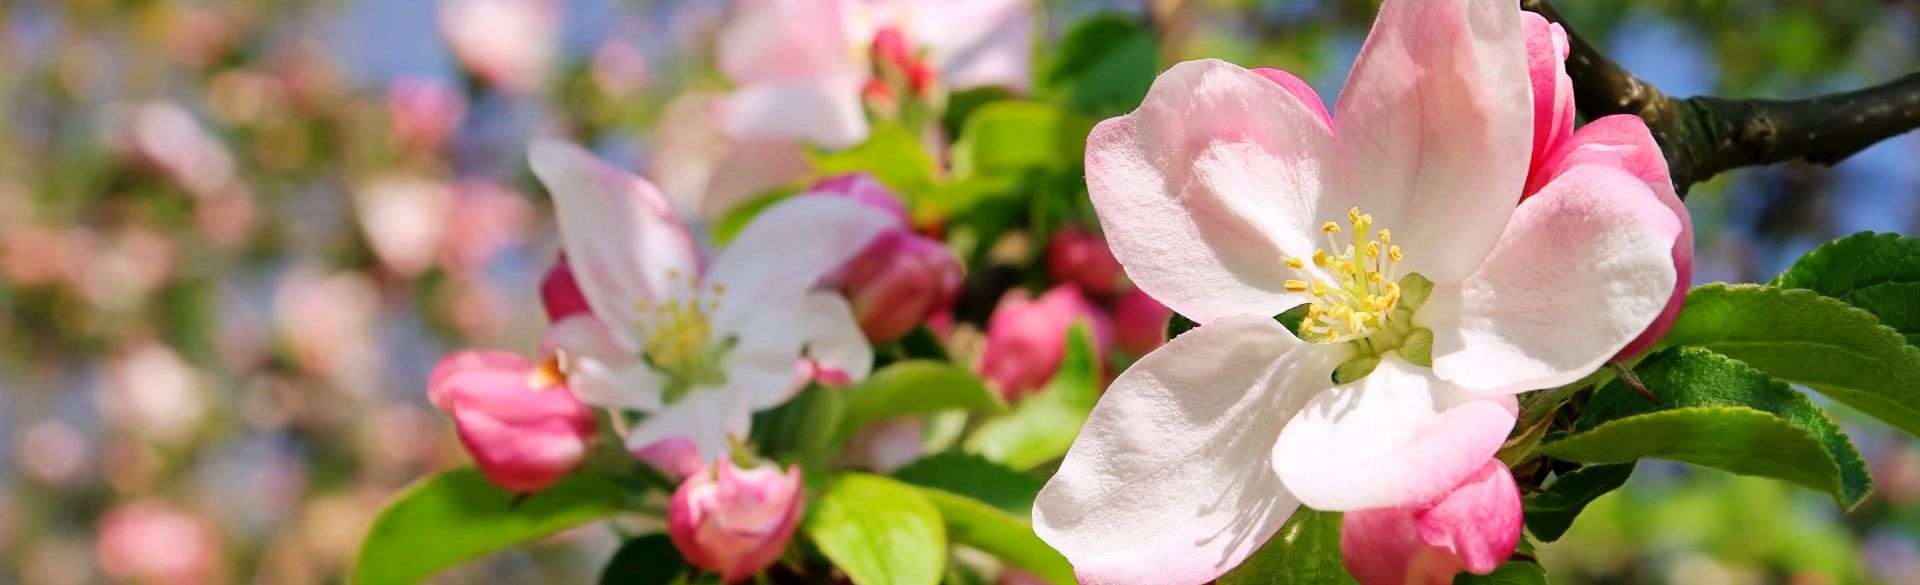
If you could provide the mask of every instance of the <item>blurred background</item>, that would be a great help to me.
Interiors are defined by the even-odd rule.
[[[557,247],[548,202],[523,163],[530,136],[571,135],[672,191],[705,187],[714,129],[668,123],[723,84],[712,63],[713,34],[727,10],[722,0],[18,0],[0,4],[0,390],[0,583],[339,583],[374,511],[421,473],[464,464],[450,424],[427,404],[423,381],[437,357],[459,346],[532,350],[543,322],[535,290]],[[1557,583],[1920,583],[1920,452],[1913,439],[1842,411],[1842,421],[1873,467],[1878,493],[1848,514],[1809,489],[1672,465],[1644,462],[1627,488],[1599,500],[1563,540],[1537,551]],[[1557,8],[1625,66],[1672,94],[1793,97],[1878,83],[1920,67],[1920,2],[1901,0],[1563,0]],[[1794,165],[1734,172],[1695,187],[1688,202],[1698,230],[1696,281],[1765,281],[1818,242],[1860,230],[1920,232],[1920,135],[1888,140],[1831,169]],[[1114,10],[1149,19],[1162,38],[1163,63],[1204,56],[1296,71],[1332,101],[1376,10],[1370,1],[1257,0],[1076,0],[1044,3],[1042,52],[1074,18]],[[588,528],[451,572],[443,582],[590,582],[617,544],[610,532]]]

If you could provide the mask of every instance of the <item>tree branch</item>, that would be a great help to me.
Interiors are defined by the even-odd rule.
[[[1920,127],[1920,72],[1909,74],[1884,84],[1864,89],[1795,100],[1730,99],[1707,96],[1673,98],[1634,76],[1576,34],[1546,0],[1521,0],[1521,6],[1565,27],[1571,48],[1566,65],[1579,111],[1589,119],[1616,114],[1633,114],[1645,120],[1668,161],[1673,181],[1683,196],[1689,187],[1730,169],[1795,160],[1830,166],[1878,142]]]

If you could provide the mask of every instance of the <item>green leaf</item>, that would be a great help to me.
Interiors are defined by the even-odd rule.
[[[1808,387],[1914,435],[1920,435],[1920,350],[1865,311],[1807,290],[1774,288],[1765,286],[1712,284],[1694,288],[1688,295],[1685,308],[1664,340],[1664,344],[1701,346],[1743,362],[1773,376]]]
[[[940,511],[916,488],[883,477],[854,473],[835,479],[808,511],[803,525],[807,534],[823,554],[848,575],[855,585],[935,585],[945,572],[947,538]]]
[[[1076,582],[1071,564],[1064,557],[1040,540],[1025,517],[1009,513],[981,501],[940,489],[922,487],[922,493],[940,512],[945,522],[949,537],[955,542],[969,545],[995,556],[1051,583],[1062,585],[1071,585]]]
[[[1029,514],[1038,491],[1044,486],[1046,480],[990,461],[976,454],[948,451],[924,457],[894,472],[896,479],[919,486],[938,489],[975,499],[1016,515],[1025,516]]]
[[[1665,350],[1647,358],[1635,370],[1647,389],[1661,399],[1657,406],[1618,380],[1597,391],[1570,435],[1546,442],[1539,448],[1542,454],[1566,460],[1600,464],[1625,463],[1645,457],[1671,459],[1739,473],[1788,480],[1826,492],[1849,509],[1871,490],[1871,480],[1856,449],[1829,416],[1803,395],[1745,364],[1700,348],[1685,347]]]
[[[882,183],[904,196],[911,198],[924,193],[932,182],[937,170],[934,159],[924,150],[914,133],[896,124],[884,124],[873,127],[866,142],[841,151],[809,153],[815,169],[820,175],[835,175],[854,172],[868,172]]]
[[[754,413],[751,429],[751,440],[766,454],[784,462],[799,463],[810,468],[816,468],[830,461],[837,453],[844,437],[839,431],[848,416],[848,398],[843,390],[811,385],[790,400],[774,408]]]
[[[1135,17],[1116,13],[1094,15],[1073,25],[1064,36],[1046,77],[1047,85],[1062,95],[1066,103],[1079,112],[1102,117],[1130,111],[1141,102],[1160,70],[1157,41],[1154,33]]]
[[[1050,104],[1031,102],[1002,101],[982,106],[968,121],[953,149],[954,174],[963,177],[979,174],[1011,174],[1034,168],[1072,168],[1081,164],[1087,136],[1094,123],[1089,119],[1065,112]]]
[[[1544,568],[1535,562],[1512,561],[1503,564],[1488,575],[1482,576],[1464,572],[1456,575],[1453,585],[1546,585],[1547,580]]]
[[[1784,288],[1804,288],[1846,302],[1876,315],[1881,322],[1901,332],[1909,344],[1920,344],[1920,238],[1884,233],[1863,232],[1827,243],[1804,256],[1774,281],[1774,285]]]
[[[652,534],[631,539],[622,544],[614,556],[603,569],[599,581],[600,585],[669,585],[685,577],[689,567],[666,534]]]
[[[1559,476],[1542,491],[1528,495],[1524,501],[1524,518],[1527,529],[1540,540],[1550,542],[1558,540],[1585,508],[1593,500],[1622,486],[1631,475],[1635,466],[1629,463],[1587,466]]]
[[[572,474],[514,506],[516,495],[493,486],[477,469],[467,468],[440,473],[415,483],[390,501],[373,522],[362,545],[353,580],[358,585],[401,585],[418,582],[453,565],[613,514],[625,507],[627,491],[605,477]]]
[[[1268,542],[1236,568],[1224,575],[1217,581],[1219,585],[1311,585],[1356,583],[1342,564],[1340,553],[1341,514],[1317,511],[1301,506]]]
[[[1100,365],[1085,327],[1076,325],[1070,332],[1061,366],[1049,383],[1036,394],[1020,402],[1010,414],[987,421],[966,441],[966,450],[1018,470],[1026,470],[1062,456],[1071,445],[1097,400],[1100,381]]]
[[[978,376],[967,370],[951,363],[928,360],[909,360],[895,363],[876,372],[860,384],[840,392],[845,396],[846,410],[840,426],[843,436],[849,436],[870,424],[890,418],[931,413],[951,409],[1004,411],[1006,406],[999,396],[990,390]]]

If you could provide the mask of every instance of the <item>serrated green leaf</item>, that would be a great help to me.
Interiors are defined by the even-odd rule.
[[[1453,582],[1454,585],[1546,585],[1547,580],[1544,568],[1535,562],[1513,561],[1502,564],[1488,575],[1482,576],[1465,573],[1457,574]]]
[[[976,454],[948,451],[922,458],[894,472],[894,478],[914,485],[942,490],[981,501],[1007,512],[1023,517],[1029,514],[1038,491],[1044,486],[1045,480],[1028,473],[1024,473],[990,461]]]
[[[1862,232],[1830,242],[1808,253],[1773,281],[1775,287],[1808,289],[1853,305],[1876,315],[1882,323],[1900,331],[1909,344],[1920,343],[1920,238],[1887,233]]]
[[[1779,378],[1806,386],[1912,434],[1920,435],[1920,350],[1867,312],[1808,290],[1748,285],[1712,284],[1694,288],[1688,295],[1685,308],[1662,344],[1700,346],[1730,357]]]
[[[1560,538],[1589,503],[1595,499],[1622,486],[1631,475],[1635,466],[1629,463],[1610,465],[1595,465],[1587,466],[1559,476],[1541,491],[1528,495],[1524,500],[1524,519],[1528,531],[1541,541],[1552,542]]]
[[[1738,361],[1698,347],[1668,349],[1647,358],[1635,370],[1647,389],[1661,400],[1656,406],[1618,379],[1596,393],[1570,435],[1543,444],[1538,452],[1555,458],[1597,464],[1624,463],[1647,457],[1670,459],[1741,473],[1792,481],[1831,494],[1843,507],[1850,508],[1871,491],[1871,480],[1856,449],[1826,413],[1793,389]]]
[[[967,370],[951,363],[928,360],[910,360],[894,363],[874,373],[866,380],[851,388],[836,391],[843,394],[846,407],[840,426],[842,436],[850,436],[870,424],[890,418],[931,413],[953,409],[1004,411],[1006,406],[1000,397],[989,389],[978,376]]]
[[[599,581],[600,585],[669,585],[681,580],[687,575],[689,566],[677,550],[668,536],[664,534],[651,534],[625,541],[602,571]]]
[[[1027,470],[1064,455],[1083,426],[1097,399],[1100,381],[1100,365],[1086,327],[1077,325],[1069,332],[1067,348],[1060,367],[1052,379],[1042,390],[1020,402],[1011,413],[988,421],[973,433],[965,444],[966,450],[1018,470]]]
[[[1316,511],[1303,507],[1299,508],[1270,540],[1251,556],[1218,580],[1218,585],[1348,585],[1356,583],[1342,564],[1340,552],[1341,514]]]
[[[969,118],[958,141],[954,144],[952,157],[955,176],[965,177],[981,174],[1009,174],[1036,168],[1059,169],[1072,168],[1081,164],[1087,136],[1093,125],[1092,120],[1062,110],[1052,104],[1016,101],[1003,101],[984,105]]]
[[[1049,88],[1061,94],[1067,104],[1079,112],[1104,117],[1129,111],[1141,102],[1160,70],[1157,41],[1154,33],[1135,17],[1117,13],[1107,13],[1083,19],[1068,30],[1054,54],[1055,58],[1045,79]]]
[[[441,473],[418,481],[391,500],[374,520],[361,547],[353,582],[362,585],[401,585],[418,582],[453,565],[611,515],[623,508],[627,500],[626,490],[605,477],[572,474],[514,506],[516,495],[492,485],[477,469],[467,468]]]
[[[982,550],[1049,582],[1061,585],[1071,585],[1076,582],[1071,564],[1062,556],[1038,538],[1027,519],[996,508],[984,502],[940,489],[922,488],[922,494],[940,510],[951,540]]]
[[[807,510],[803,525],[808,536],[825,556],[844,572],[857,585],[936,585],[945,572],[947,537],[941,513],[918,489],[883,477],[855,473],[845,475],[831,482],[817,501]]]

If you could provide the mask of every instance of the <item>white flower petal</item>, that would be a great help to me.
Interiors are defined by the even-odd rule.
[[[1315,509],[1337,511],[1424,504],[1444,495],[1482,466],[1499,448],[1513,427],[1517,410],[1515,397],[1503,394],[1480,394],[1433,377],[1429,369],[1409,364],[1390,351],[1372,373],[1357,381],[1318,394],[1285,425],[1272,452],[1272,465],[1287,488],[1304,504]]]
[[[730,452],[729,436],[745,442],[750,429],[752,409],[748,405],[744,394],[717,388],[696,388],[677,402],[651,414],[632,429],[624,443],[630,452],[637,452],[668,438],[680,437],[690,441],[694,444],[702,461],[713,461],[719,456]]]
[[[1113,251],[1137,286],[1176,312],[1200,322],[1235,313],[1274,315],[1307,300],[1304,295],[1284,291],[1284,281],[1297,276],[1282,264],[1287,257],[1308,257],[1317,246],[1318,202],[1322,196],[1323,166],[1332,158],[1332,138],[1319,113],[1277,83],[1238,66],[1214,59],[1180,63],[1158,77],[1138,110],[1100,123],[1089,136],[1086,158],[1088,189]]]
[[[707,281],[726,288],[720,296],[721,308],[715,316],[715,326],[724,330],[739,330],[737,318],[757,318],[766,304],[784,299],[799,299],[818,285],[821,279],[861,251],[878,234],[897,225],[897,220],[890,214],[847,199],[827,197],[793,197],[762,212],[738,234],[713,263]]]
[[[1517,392],[1572,383],[1592,372],[1648,327],[1667,303],[1677,281],[1671,253],[1681,229],[1680,219],[1639,179],[1618,167],[1596,164],[1573,166],[1520,206],[1507,230],[1483,266],[1457,286],[1439,286],[1415,318],[1434,331],[1433,366],[1439,377],[1465,386],[1490,391]]]
[[[801,139],[828,148],[843,148],[865,141],[869,128],[860,93],[862,81],[859,75],[841,75],[811,80],[758,83],[741,87],[727,97],[722,108],[723,126],[729,135],[742,140]]]
[[[664,380],[642,362],[609,363],[593,358],[582,357],[574,360],[568,378],[568,387],[581,402],[603,408],[652,412],[660,410]]]
[[[1203,583],[1233,568],[1259,547],[1286,521],[1297,505],[1268,464],[1279,425],[1312,394],[1329,386],[1332,367],[1350,351],[1348,346],[1305,344],[1267,316],[1225,316],[1180,336],[1146,356],[1118,377],[1093,411],[1063,463],[1035,501],[1034,531],[1069,559],[1084,583]]]
[[[541,140],[530,146],[529,157],[533,170],[552,195],[567,261],[594,314],[606,323],[638,323],[637,303],[656,301],[670,289],[670,274],[691,280],[698,272],[697,248],[658,190],[647,182],[610,165],[577,146],[564,142]],[[615,340],[624,350],[635,351],[639,345],[628,327],[611,327]]]
[[[1340,190],[1365,212],[1375,216],[1375,226],[1392,230],[1394,238],[1407,252],[1402,270],[1418,272],[1438,283],[1454,282],[1473,270],[1492,247],[1519,198],[1528,171],[1533,130],[1530,76],[1518,3],[1507,0],[1386,0],[1335,107]],[[1345,208],[1325,211],[1343,216]]]
[[[728,332],[739,342],[728,355],[726,367],[729,387],[748,394],[754,409],[766,409],[785,402],[806,385],[815,370],[804,362],[810,359],[820,368],[830,368],[842,373],[850,381],[863,380],[872,369],[873,352],[853,317],[847,302],[836,293],[817,292],[798,299],[764,304],[753,317],[732,319],[738,328]]]

